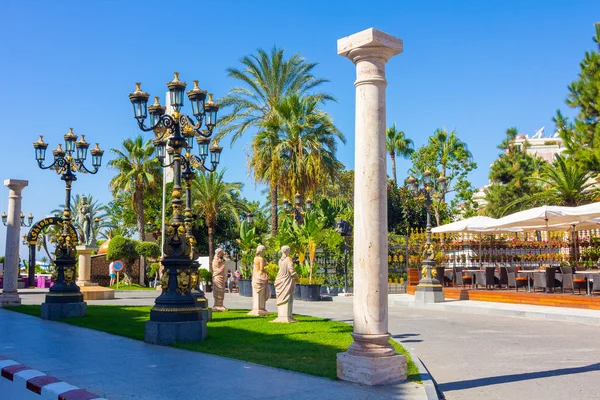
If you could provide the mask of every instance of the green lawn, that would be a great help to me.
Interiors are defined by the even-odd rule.
[[[248,310],[230,310],[224,313],[213,313],[213,320],[208,323],[208,338],[202,342],[173,345],[180,348],[207,353],[334,379],[336,378],[336,354],[345,351],[352,341],[351,335],[352,327],[348,324],[315,317],[297,315],[298,324],[273,324],[269,322],[275,318],[275,314],[259,317],[247,316]],[[144,324],[149,318],[150,307],[128,306],[108,306],[88,306],[86,317],[64,319],[63,322],[140,340],[144,338]],[[403,347],[394,341],[390,341],[398,352],[406,355],[408,363],[408,380],[421,383],[421,379],[415,364]],[[6,307],[12,310],[40,317],[40,305],[23,305],[16,307]]]
[[[128,285],[120,284],[119,285],[118,290],[155,290],[155,288],[148,287],[137,284]],[[109,288],[117,290],[117,288],[116,284],[114,285],[109,286]]]

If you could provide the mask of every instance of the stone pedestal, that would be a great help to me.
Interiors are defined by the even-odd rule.
[[[145,333],[144,340],[146,343],[160,345],[168,345],[176,343],[180,343],[199,342],[204,340],[207,334],[206,325],[206,321],[169,322],[147,321],[145,325]]]
[[[91,256],[93,251],[97,250],[97,247],[85,245],[77,246],[76,248],[78,255],[78,279],[76,283],[80,288],[86,286],[98,286],[98,284],[90,282],[91,260]]]
[[[194,289],[191,293],[195,300],[202,310],[202,319],[208,322],[212,320],[212,310],[208,306],[208,302],[203,291]]]
[[[293,317],[292,313],[293,307],[293,296],[290,296],[288,303],[282,304],[277,306],[278,312],[278,317],[274,320],[270,322],[277,323],[294,323],[298,321]]]
[[[439,281],[430,276],[431,268],[425,277],[423,277],[417,286],[414,301],[417,303],[436,303],[444,301],[444,297],[443,288]],[[436,265],[436,261],[432,260],[426,260],[422,262],[423,266],[428,266],[433,269]]]
[[[20,233],[21,223],[20,217],[21,211],[21,195],[22,189],[28,185],[28,180],[6,179],[3,184],[9,188],[8,208],[7,213],[7,222],[3,284],[3,290],[0,296],[0,306],[21,305],[21,300],[17,292],[18,286]]]
[[[361,189],[356,191],[354,203],[354,275],[353,294],[354,326],[353,343],[346,353],[338,354],[338,378],[371,385],[398,382],[406,379],[406,359],[397,354],[389,342],[387,281],[388,273],[387,201],[386,146],[386,88],[385,65],[391,57],[402,52],[403,45],[402,40],[375,29],[371,28],[345,38],[338,40],[338,54],[348,58],[356,65],[355,158],[355,187]]]
[[[66,318],[78,317],[82,317],[86,315],[87,304],[85,302],[63,303],[52,303],[44,302],[41,306],[41,318],[49,320],[56,320]]]

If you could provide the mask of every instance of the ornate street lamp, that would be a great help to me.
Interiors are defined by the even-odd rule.
[[[147,106],[149,94],[142,91],[140,83],[136,83],[136,90],[129,95],[139,128],[145,132],[152,131],[156,134],[153,141],[156,156],[164,168],[173,168],[174,181],[171,204],[173,215],[163,234],[165,238],[163,250],[165,255],[161,261],[164,267],[164,273],[161,280],[162,294],[158,296],[150,313],[150,321],[146,322],[145,341],[154,344],[166,345],[176,342],[202,341],[206,334],[206,323],[201,316],[202,309],[197,303],[191,292],[194,284],[193,273],[197,273],[197,266],[190,260],[193,255],[192,248],[196,243],[191,230],[194,217],[192,212],[191,185],[197,170],[213,172],[217,169],[222,149],[215,140],[210,145],[210,139],[217,120],[218,105],[212,100],[212,95],[203,90],[198,87],[198,81],[194,81],[194,87],[186,94],[191,103],[193,118],[180,112],[184,102],[186,83],[179,80],[179,74],[175,72],[173,80],[167,83],[169,91],[170,103],[174,110],[173,115],[165,114],[166,107],[160,105],[158,96],[151,106]],[[186,186],[186,207],[183,211],[182,189],[181,184],[183,179]],[[198,145],[198,155],[191,154],[195,138]],[[144,125],[149,113],[150,126]]]
[[[343,237],[344,241],[344,292],[346,296],[349,296],[348,289],[348,250],[347,239],[352,237],[352,227],[348,221],[341,218],[336,221],[336,231]]]
[[[75,282],[76,278],[75,270],[77,237],[71,237],[69,230],[72,218],[71,213],[71,187],[73,182],[77,180],[76,172],[96,174],[101,166],[104,151],[100,149],[98,143],[90,152],[92,158],[91,162],[93,169],[88,169],[84,164],[87,158],[87,154],[90,144],[85,141],[84,135],[77,141],[78,136],[74,134],[72,127],[64,136],[64,150],[59,143],[57,149],[52,151],[53,155],[53,161],[49,166],[44,166],[45,157],[48,144],[44,142],[42,135],[38,141],[33,143],[37,164],[42,169],[53,169],[65,183],[66,196],[62,219],[62,231],[58,238],[55,251],[56,278],[55,283],[49,290],[42,307],[42,319],[55,319],[85,315],[86,305],[83,301],[83,296]]]
[[[312,199],[308,198],[302,207],[302,198],[300,194],[296,193],[294,200],[294,206],[285,198],[282,203],[285,211],[287,213],[294,216],[295,221],[299,224],[303,223],[304,218],[304,214],[311,211],[313,206]]]
[[[431,171],[427,170],[423,173],[422,184],[422,189],[417,179],[410,175],[406,182],[414,196],[424,195],[425,197],[427,223],[426,228],[426,243],[424,247],[422,264],[426,267],[426,273],[421,279],[418,285],[415,295],[415,301],[431,303],[432,302],[440,302],[444,300],[444,296],[441,285],[439,280],[432,276],[431,268],[436,265],[434,248],[431,242],[431,213],[432,197],[436,195],[436,184],[439,192],[445,193],[448,183],[444,175],[441,175],[434,181]]]
[[[23,227],[31,227],[31,226],[33,222],[34,216],[30,213],[27,218],[28,222],[26,224],[25,219],[25,215],[21,211],[20,218],[20,226]],[[4,226],[7,226],[7,215],[4,211],[1,215],[1,219]]]

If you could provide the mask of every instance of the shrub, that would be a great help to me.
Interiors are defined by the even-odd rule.
[[[212,282],[212,274],[208,269],[200,268],[199,267],[198,272],[200,281],[204,282],[206,284]]]
[[[316,284],[321,285],[323,284],[325,280],[323,277],[319,276],[313,276],[311,281],[309,277],[301,277],[299,280],[299,284],[307,284],[305,285],[312,284]]]
[[[143,242],[137,241],[135,245],[135,249],[138,255],[153,259],[157,259],[161,254],[160,248],[158,244],[154,242]]]
[[[139,256],[136,250],[136,245],[137,241],[121,236],[116,236],[111,239],[109,244],[106,257],[108,261],[122,260],[125,264],[124,273],[124,280],[125,284],[131,284],[132,265]]]
[[[157,276],[158,272],[160,269],[161,264],[157,262],[150,264],[147,273],[148,277],[153,277]]]
[[[269,278],[269,283],[274,283],[278,273],[279,269],[278,265],[273,263],[271,263],[266,265],[264,269],[267,274]]]

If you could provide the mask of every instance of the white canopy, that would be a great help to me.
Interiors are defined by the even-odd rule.
[[[482,232],[489,231],[488,225],[498,220],[490,217],[482,216],[473,217],[451,223],[433,228],[431,232],[438,233],[461,232]]]
[[[509,228],[514,227],[526,230],[546,230],[557,229],[560,227],[566,227],[596,218],[600,218],[600,202],[578,207],[543,206],[515,213],[501,218],[488,226],[491,228]]]

